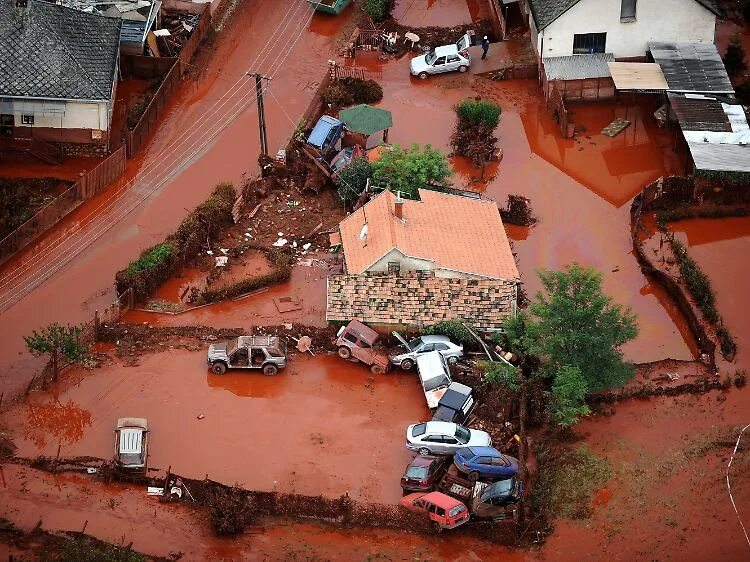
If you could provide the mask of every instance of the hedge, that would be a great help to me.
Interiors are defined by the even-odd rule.
[[[137,259],[116,274],[115,279],[118,295],[131,288],[136,302],[142,302],[150,296],[154,290],[171,277],[183,265],[200,254],[206,241],[216,236],[226,227],[233,223],[232,210],[236,197],[236,191],[231,183],[222,183],[217,185],[212,194],[183,220],[175,232],[171,234],[162,242],[144,250]]]

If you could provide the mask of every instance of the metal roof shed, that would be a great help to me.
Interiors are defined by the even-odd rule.
[[[660,66],[670,91],[677,92],[711,93],[720,94],[734,94],[734,90],[721,58],[714,44],[702,42],[674,43],[653,42],[648,44],[651,55],[656,63]]]
[[[348,130],[368,136],[381,131],[386,131],[393,125],[391,112],[387,110],[363,104],[347,109],[341,111],[339,117],[345,124]]]
[[[598,53],[594,54],[575,55],[558,57],[549,57],[543,59],[545,73],[548,81],[560,80],[564,81],[602,78],[606,78],[612,76],[607,63],[614,62],[615,59],[613,53]]]

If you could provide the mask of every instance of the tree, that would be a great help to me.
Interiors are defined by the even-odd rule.
[[[54,323],[38,332],[36,330],[29,336],[23,336],[29,352],[36,357],[48,355],[52,366],[53,378],[56,381],[62,358],[71,363],[83,363],[88,356],[88,345],[82,340],[83,326],[62,326]]]
[[[551,389],[552,399],[549,409],[553,419],[559,426],[568,427],[576,423],[580,418],[591,413],[585,402],[585,397],[587,390],[587,385],[580,371],[577,367],[565,365],[555,376]]]
[[[601,274],[590,268],[586,268],[575,263],[562,271],[540,270],[538,274],[545,292],[539,292],[530,306],[530,314],[524,315],[525,331],[522,337],[524,345],[530,353],[540,358],[542,375],[553,379],[567,366],[578,368],[590,392],[623,385],[633,375],[632,366],[624,363],[619,348],[637,336],[636,318],[631,311],[613,303],[611,298],[603,293]]]
[[[419,189],[430,183],[443,184],[450,178],[452,172],[445,155],[428,145],[421,149],[414,143],[408,151],[395,145],[392,151],[388,151],[378,160],[372,164],[374,184],[383,186],[395,192],[399,191],[410,198],[417,198]]]
[[[338,175],[338,193],[343,202],[346,204],[357,200],[365,189],[367,184],[367,180],[373,177],[373,173],[372,166],[366,157],[356,158],[341,170]]]
[[[740,38],[738,35],[734,35],[731,39],[723,58],[724,64],[728,74],[731,76],[735,76],[746,70],[747,66],[745,58],[745,51]]]

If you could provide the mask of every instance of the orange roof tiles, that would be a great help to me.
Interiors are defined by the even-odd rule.
[[[519,280],[520,278],[497,206],[494,202],[422,189],[419,193],[421,201],[405,199],[403,205],[403,222],[394,215],[395,193],[385,190],[339,224],[348,273],[355,274],[363,272],[395,247],[406,256],[434,261],[435,267],[495,279]],[[359,238],[366,220],[367,226],[366,241]]]

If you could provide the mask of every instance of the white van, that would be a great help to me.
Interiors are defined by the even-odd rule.
[[[429,408],[434,411],[437,407],[441,398],[451,384],[450,371],[445,357],[438,351],[424,353],[417,357],[417,366],[419,376],[427,402]]]

